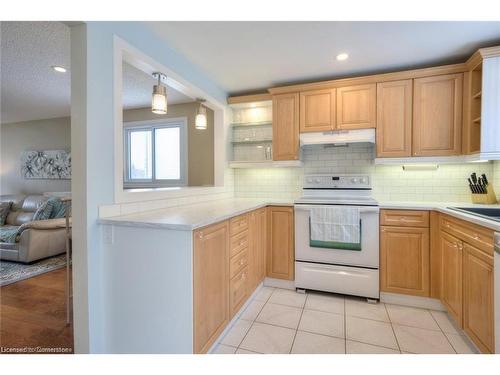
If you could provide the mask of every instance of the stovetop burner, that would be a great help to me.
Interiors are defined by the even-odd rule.
[[[314,174],[316,175],[305,175],[304,180],[303,193],[302,197],[295,201],[296,204],[339,205],[358,205],[375,206],[379,204],[372,196],[371,177],[367,175],[350,174],[336,175]]]

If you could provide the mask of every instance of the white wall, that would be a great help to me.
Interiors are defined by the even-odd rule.
[[[113,104],[114,100],[114,70],[113,65],[114,53],[113,44],[115,35],[163,65],[169,68],[220,102],[225,102],[226,93],[188,60],[171,48],[161,39],[140,22],[89,22],[71,27],[71,54],[72,105],[71,114],[73,169],[72,191],[73,201],[73,259],[74,327],[75,349],[76,353],[88,353],[105,352],[107,344],[107,334],[106,317],[109,311],[106,301],[110,281],[109,268],[103,254],[101,238],[101,227],[97,224],[99,206],[114,204],[115,181],[114,158],[114,132],[115,112]],[[186,196],[194,194],[187,192]]]
[[[71,136],[70,117],[59,118],[6,124],[0,124],[1,151],[0,154],[0,178],[1,182],[0,189],[0,194],[36,193],[70,191],[71,185],[70,180],[42,180],[24,179],[21,175],[21,164],[20,160],[22,151],[37,150],[63,150],[70,151],[71,147],[70,140]]]
[[[242,197],[297,198],[301,193],[303,174],[322,174],[359,173],[372,175],[373,194],[380,201],[425,201],[470,202],[470,197],[467,179],[472,172],[479,174],[484,173],[499,186],[500,162],[496,162],[495,167],[497,172],[494,176],[494,163],[467,163],[455,165],[440,165],[437,171],[403,171],[402,166],[373,165],[375,149],[372,145],[353,144],[348,147],[337,147],[309,146],[304,148],[302,158],[304,162],[304,168],[272,169],[241,169],[235,170],[234,182],[235,188],[235,196]]]

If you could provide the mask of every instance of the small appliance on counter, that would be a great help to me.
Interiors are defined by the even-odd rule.
[[[496,195],[494,191],[493,186],[489,184],[489,182],[485,174],[482,174],[479,178],[476,173],[472,173],[470,178],[468,178],[469,186],[471,193],[472,202],[479,204],[496,204],[497,202]]]

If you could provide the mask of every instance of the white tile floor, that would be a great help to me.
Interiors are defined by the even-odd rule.
[[[432,353],[461,354],[478,353],[469,340],[444,312],[381,303],[370,304],[364,299],[338,295],[309,292],[305,294],[283,289],[263,287],[215,349],[214,354],[295,354],[306,353],[367,354]]]

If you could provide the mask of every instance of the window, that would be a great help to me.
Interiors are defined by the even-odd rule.
[[[125,162],[124,185],[128,188],[153,187],[182,186],[186,185],[187,150],[186,119],[170,119],[157,121],[146,121],[126,123],[124,128]]]

